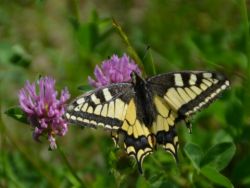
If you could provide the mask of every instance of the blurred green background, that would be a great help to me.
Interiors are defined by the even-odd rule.
[[[0,0],[0,79],[1,83],[0,154],[0,187],[82,187],[155,187],[250,187],[250,107],[249,103],[250,91],[249,83],[250,73],[250,45],[248,15],[250,7],[250,1],[244,0],[157,0],[153,1],[133,0],[121,1],[109,0],[105,1],[95,0],[78,1],[74,0],[63,1],[27,0]],[[147,46],[152,47],[143,60],[147,75],[153,75],[151,64],[153,61],[157,73],[184,70],[215,70],[225,73],[231,81],[231,89],[224,93],[222,97],[207,109],[195,115],[192,121],[194,132],[190,135],[183,122],[177,125],[180,143],[179,154],[180,161],[177,166],[172,156],[160,149],[144,160],[144,175],[139,175],[134,160],[126,156],[123,151],[115,149],[109,134],[102,130],[82,129],[78,127],[70,126],[67,136],[58,138],[59,144],[71,166],[71,171],[60,151],[48,151],[48,144],[45,139],[41,144],[33,141],[31,128],[8,117],[3,113],[9,108],[18,104],[17,94],[27,79],[34,81],[41,75],[50,75],[57,79],[57,88],[61,89],[66,85],[69,89],[73,98],[82,93],[77,87],[87,84],[87,75],[93,75],[94,66],[115,53],[120,56],[125,52],[133,56],[121,37],[112,24],[113,17],[123,28],[139,57],[143,58]],[[76,178],[72,172],[76,173],[80,180]]]

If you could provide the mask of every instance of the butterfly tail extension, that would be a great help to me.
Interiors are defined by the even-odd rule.
[[[161,145],[165,151],[169,152],[174,158],[177,163],[178,161],[178,149],[179,145],[178,138],[175,128],[176,127],[172,127],[167,131],[160,131],[156,133],[156,140],[157,144]]]
[[[164,141],[165,143],[164,145],[163,143],[163,147],[167,152],[171,153],[177,163],[179,162],[178,155],[178,151],[179,145],[178,138],[177,134],[175,130],[172,131],[172,136],[166,135],[166,140],[169,139],[168,141]],[[170,134],[169,132],[168,134]]]
[[[142,174],[143,172],[142,165],[145,157],[153,152],[153,149],[151,139],[150,137],[148,138],[144,136],[142,136],[136,139],[131,136],[125,136],[124,142],[124,146],[125,150],[129,156],[133,156],[136,160],[139,172]]]

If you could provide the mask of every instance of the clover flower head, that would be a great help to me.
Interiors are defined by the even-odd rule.
[[[102,61],[101,69],[98,65],[95,67],[94,74],[97,80],[95,80],[90,77],[88,77],[89,84],[92,86],[97,88],[100,87],[108,85],[112,83],[127,82],[131,80],[130,74],[134,71],[138,74],[141,75],[141,71],[131,58],[125,54],[120,58],[116,55],[113,55],[110,59]]]
[[[65,102],[69,99],[70,95],[66,87],[62,92],[61,90],[61,94],[59,99],[57,99],[57,92],[55,89],[55,80],[50,77],[41,77],[37,83],[31,83],[27,80],[25,87],[19,91],[19,103],[21,108],[27,115],[29,122],[32,126],[34,128],[33,137],[38,142],[41,135],[46,136],[50,144],[50,149],[56,149],[56,145],[55,138],[56,135],[60,136],[64,136],[68,130],[67,123],[63,116],[65,112]]]

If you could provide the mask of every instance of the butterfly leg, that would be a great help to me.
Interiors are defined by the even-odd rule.
[[[119,148],[119,143],[118,145],[119,139],[119,133],[115,132],[116,131],[111,131],[111,135],[112,139],[114,142],[116,148]]]
[[[185,119],[186,126],[189,130],[189,133],[192,134],[192,124],[190,120],[189,119]]]

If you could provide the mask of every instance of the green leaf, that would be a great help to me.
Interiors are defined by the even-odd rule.
[[[202,150],[201,149],[198,145],[191,143],[187,143],[184,147],[184,151],[192,163],[192,164],[199,172],[200,168],[200,164],[203,154]]]
[[[31,56],[27,53],[23,47],[17,44],[18,45],[14,45],[14,46],[8,43],[0,43],[0,63],[9,64],[20,66],[24,68],[30,67],[29,66],[31,62]]]
[[[68,172],[65,173],[66,177],[73,186],[74,187],[79,187],[82,185],[80,183],[72,173]]]
[[[94,89],[89,85],[80,85],[82,86],[78,86],[77,89],[85,92],[87,91],[91,91],[89,90]]]
[[[20,66],[24,68],[30,67],[29,66],[31,63],[31,58],[27,52],[25,51],[23,47],[19,45],[14,45],[12,49],[13,53],[10,58],[10,62],[15,65]]]
[[[206,167],[201,168],[201,173],[210,180],[216,184],[221,186],[230,188],[234,187],[228,178],[224,176],[215,169],[209,166],[204,166]]]
[[[97,24],[95,23],[89,22],[91,23],[85,23],[81,25],[79,29],[77,34],[78,40],[80,44],[82,50],[86,50],[82,53],[88,54],[86,53],[90,53],[98,42],[99,37]]]
[[[223,143],[217,144],[208,150],[201,162],[201,166],[205,166],[208,165],[213,167],[219,171],[220,171],[226,167],[231,160],[234,154],[235,154],[236,148],[234,144],[230,142],[226,143],[227,142]]]
[[[29,124],[27,117],[27,116],[22,110],[20,107],[14,107],[12,108],[11,108],[6,111],[5,110],[5,114],[11,117],[20,122],[27,124]]]
[[[222,129],[223,130],[220,130],[217,132],[216,133],[212,140],[212,144],[214,145],[220,143],[229,142],[233,142],[233,139],[231,135],[226,132],[226,131]]]

